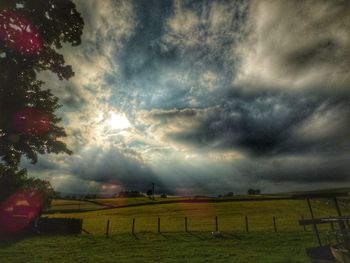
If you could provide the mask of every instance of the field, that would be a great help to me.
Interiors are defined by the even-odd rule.
[[[58,199],[60,200],[53,200],[51,206],[47,211],[48,213],[67,212],[76,212],[94,210],[100,209],[106,207],[104,205],[100,205],[92,202],[86,201],[66,200]]]
[[[218,203],[181,203],[157,204],[105,209],[93,211],[69,213],[56,213],[46,215],[51,217],[84,218],[83,228],[90,233],[77,236],[51,236],[31,237],[1,244],[0,255],[1,262],[149,262],[157,261],[162,262],[284,262],[310,262],[305,253],[305,248],[318,245],[310,226],[304,231],[303,227],[298,225],[298,221],[302,216],[309,218],[309,212],[305,200],[267,200],[263,201],[238,201]],[[312,203],[315,217],[337,215],[333,203],[315,199]],[[149,200],[93,200],[99,203],[105,202],[113,205],[134,204]],[[218,228],[224,236],[216,237],[210,233],[216,229],[215,220],[216,215],[218,219]],[[321,228],[323,242],[325,240],[325,233],[330,227],[324,224]],[[108,219],[110,221],[109,238],[105,236]],[[131,235],[132,221],[135,217],[135,234]],[[277,233],[274,232],[273,221],[274,215],[276,219]],[[185,216],[188,221],[188,232],[185,232]],[[349,210],[343,205],[343,214],[349,214]],[[246,215],[248,219],[249,232],[246,232]],[[80,209],[84,209],[84,205],[88,206],[89,202],[80,205]],[[158,218],[160,218],[160,234],[158,230]],[[63,205],[59,201],[54,205]]]
[[[215,231],[215,217],[218,217],[219,231],[246,231],[245,217],[248,216],[248,226],[250,232],[259,231],[273,231],[273,216],[275,216],[277,228],[278,232],[289,232],[300,231],[303,229],[298,225],[298,221],[303,215],[306,219],[309,215],[307,204],[304,200],[267,200],[265,201],[239,201],[219,203],[177,203],[146,205],[130,207],[108,209],[78,213],[57,213],[48,216],[55,217],[84,218],[84,224],[83,228],[92,234],[104,234],[106,230],[106,226],[107,220],[110,220],[110,233],[123,232],[131,232],[132,221],[135,217],[135,232],[157,232],[158,217],[160,217],[161,232],[183,232],[185,229],[185,217],[187,217],[189,231]],[[332,204],[319,201],[312,201],[315,217],[336,215],[336,211]],[[328,228],[328,226],[323,226],[323,228]],[[344,212],[349,211],[345,208]]]
[[[223,238],[213,238],[209,233],[176,233],[164,234],[144,233],[133,236],[129,234],[116,234],[109,237],[84,235],[76,236],[67,236],[32,238],[28,238],[13,244],[4,244],[0,251],[0,258],[2,263],[17,263],[58,262],[62,263],[79,262],[114,262],[174,262],[222,262],[255,263],[266,262],[270,263],[309,262],[305,254],[305,247],[314,245],[313,236],[309,233],[261,233],[226,233]]]

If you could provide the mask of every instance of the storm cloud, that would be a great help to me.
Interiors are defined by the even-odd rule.
[[[227,100],[222,104],[214,107],[205,109],[159,110],[150,112],[149,117],[154,123],[153,130],[163,134],[167,138],[187,144],[218,149],[231,148],[243,150],[253,156],[270,155],[295,154],[309,152],[325,153],[346,152],[349,148],[350,139],[346,131],[350,128],[350,106],[347,99],[341,100],[334,98],[324,98],[310,94],[293,95],[279,92],[271,92],[260,95],[239,95]],[[180,123],[186,123],[180,127]]]
[[[115,184],[123,188],[144,190],[153,182],[159,185],[159,190],[184,194],[206,193],[217,194],[226,191],[244,192],[251,187],[259,187],[265,191],[304,189],[339,186],[349,181],[350,143],[350,3],[344,0],[314,1],[279,0],[205,1],[137,1],[75,1],[86,23],[81,47],[65,47],[60,51],[77,74],[69,81],[61,82],[47,72],[40,75],[64,105],[59,113],[68,132],[67,142],[74,152],[73,156],[42,156],[35,168],[23,160],[23,165],[38,176],[48,178],[61,191],[77,191],[91,187],[97,191],[103,191],[102,185]],[[111,116],[124,116],[130,124],[119,130],[117,123],[111,124]]]
[[[349,59],[350,51],[349,47],[350,35],[349,25],[350,13],[350,5],[348,1],[341,0],[331,1],[285,1],[268,0],[264,1],[251,1],[248,21],[246,25],[251,34],[242,42],[239,48],[239,53],[242,63],[237,77],[234,82],[251,88],[258,87],[306,90],[304,89],[328,90],[348,93],[350,70]]]

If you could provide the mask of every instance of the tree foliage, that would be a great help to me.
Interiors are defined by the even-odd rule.
[[[61,106],[58,102],[58,98],[49,90],[43,89],[44,82],[37,79],[37,74],[41,71],[50,71],[58,76],[61,80],[68,79],[74,75],[72,67],[66,64],[63,56],[57,52],[65,43],[75,46],[81,44],[81,36],[84,24],[83,19],[77,11],[74,3],[70,0],[0,0],[0,7],[0,200],[19,189],[34,189],[49,195],[52,189],[50,183],[43,180],[27,177],[26,170],[19,168],[21,157],[25,155],[33,164],[37,162],[38,154],[53,153],[71,153],[64,142],[58,139],[66,136],[64,129],[59,124],[61,120],[56,114],[57,109]]]
[[[0,165],[0,202],[14,192],[19,190],[20,189],[24,189],[25,187],[27,177],[25,169],[19,170],[16,168],[5,167],[4,165]]]
[[[151,198],[153,194],[153,190],[151,189],[149,189],[149,191],[148,189],[146,193],[149,198]]]
[[[18,170],[17,168],[5,167],[3,164],[0,168],[0,203],[12,194],[17,192],[21,190],[26,190],[34,192],[38,192],[41,194],[42,202],[43,202],[42,207],[46,208],[50,206],[52,198],[54,197],[54,192],[52,187],[49,181],[43,180],[38,178],[28,177],[25,169]]]
[[[53,95],[50,90],[42,90],[43,82],[37,79],[37,72],[48,70],[56,74],[59,79],[68,79],[74,75],[71,66],[65,64],[64,57],[56,51],[66,42],[72,45],[79,45],[81,41],[81,36],[84,22],[71,0],[26,0],[18,1],[7,0],[0,3],[0,127],[0,157],[4,164],[13,167],[17,167],[23,154],[34,163],[37,161],[37,154],[71,152],[63,142],[57,139],[66,136],[64,129],[58,123],[62,120],[54,114],[59,107],[58,98]]]
[[[143,197],[144,195],[140,192],[136,190],[132,190],[130,191],[123,191],[119,192],[119,193],[118,197],[121,198],[130,198]]]
[[[255,189],[249,188],[251,189],[248,189],[247,193],[248,191],[248,195],[258,195],[262,192],[261,191],[260,189]]]

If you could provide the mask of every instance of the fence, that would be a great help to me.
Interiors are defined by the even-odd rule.
[[[182,217],[121,217],[84,219],[83,229],[92,234],[104,234],[108,236],[112,234],[123,233],[121,232],[135,234],[145,232],[163,233],[168,232],[210,232],[214,231],[229,232],[247,232],[265,231],[275,232],[306,231],[310,231],[313,229],[299,226],[298,221],[301,217],[293,219],[287,218],[283,218],[275,216],[271,216],[270,220],[266,219],[262,220],[257,217],[251,217],[247,216],[241,217],[227,217],[213,216],[209,217],[187,216]]]

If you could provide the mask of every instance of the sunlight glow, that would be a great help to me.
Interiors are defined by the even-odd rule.
[[[131,126],[129,121],[126,117],[125,115],[117,114],[116,113],[111,111],[110,113],[109,111],[109,118],[107,121],[108,126],[113,129],[116,129],[121,130],[129,128]]]

